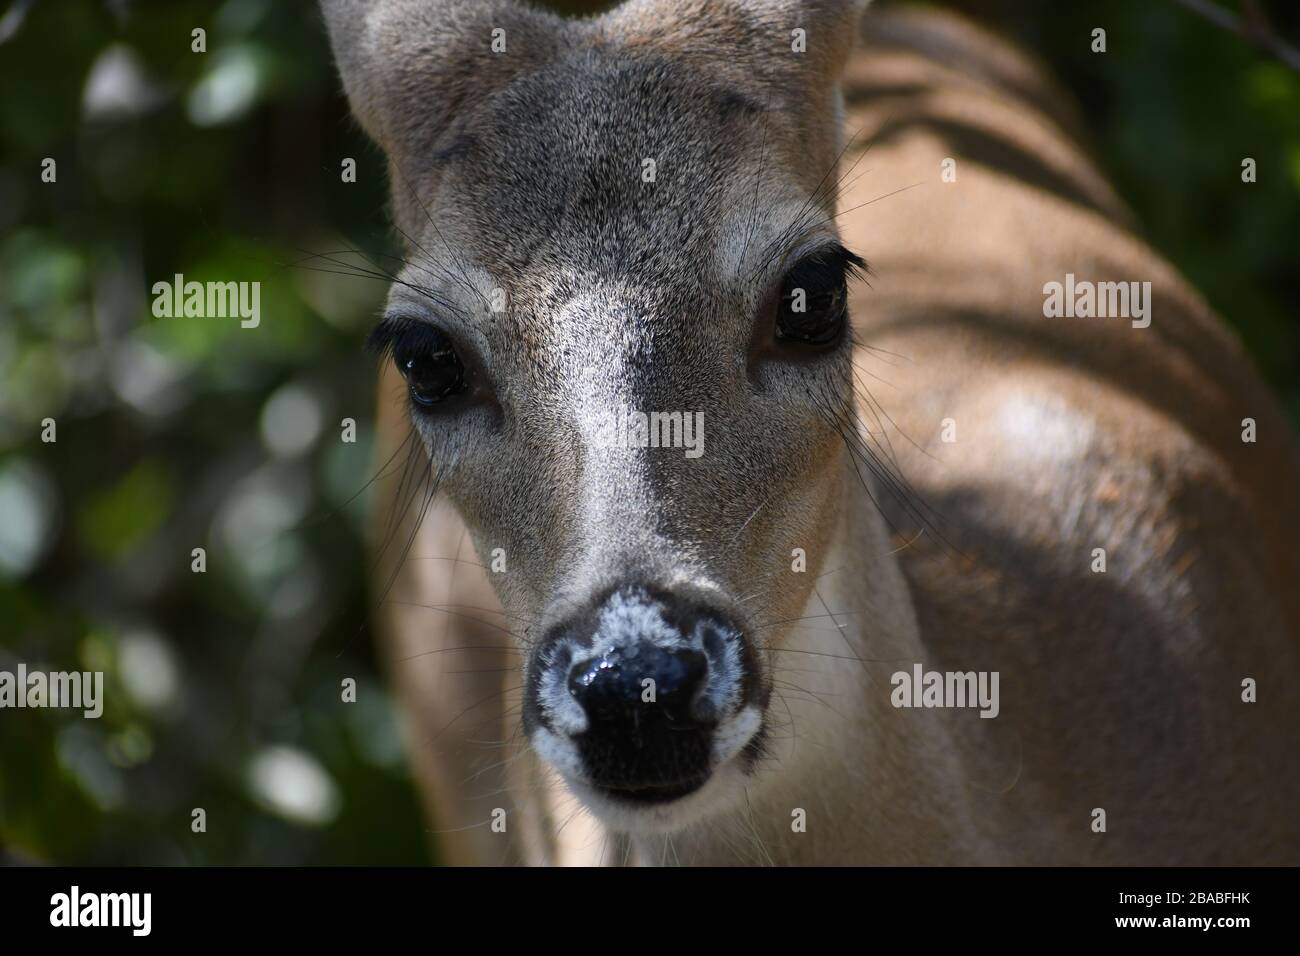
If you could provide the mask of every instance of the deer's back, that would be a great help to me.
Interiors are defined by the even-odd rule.
[[[1040,850],[1041,860],[1119,857],[1087,827],[1092,808],[1106,808],[1110,825],[1150,839],[1152,859],[1175,863],[1189,826],[1206,837],[1185,859],[1294,859],[1300,840],[1292,817],[1300,780],[1295,751],[1274,729],[1298,724],[1293,690],[1300,644],[1300,457],[1290,427],[1231,333],[1170,266],[1135,235],[1127,212],[1085,154],[1071,109],[1029,62],[995,39],[953,20],[916,14],[867,16],[864,45],[849,68],[845,88],[848,132],[871,149],[851,173],[860,148],[849,149],[841,223],[849,245],[868,259],[876,276],[853,303],[863,346],[856,359],[862,416],[915,494],[884,495],[933,667],[1002,671],[1003,717],[971,724],[972,780],[985,779],[989,814],[1009,813],[1032,835],[1057,822],[1078,836]],[[1150,326],[1136,328],[1130,318],[1047,318],[1044,283],[1076,281],[1150,282]],[[1259,703],[1242,702],[1242,680],[1259,681]],[[1257,441],[1242,442],[1244,418],[1255,419]],[[944,159],[955,160],[955,182],[941,179]]]

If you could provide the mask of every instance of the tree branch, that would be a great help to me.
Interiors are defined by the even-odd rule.
[[[1236,34],[1257,48],[1269,54],[1296,72],[1300,74],[1300,52],[1280,38],[1270,25],[1258,0],[1243,0],[1246,16],[1240,16],[1209,0],[1176,0],[1180,5],[1216,25]]]

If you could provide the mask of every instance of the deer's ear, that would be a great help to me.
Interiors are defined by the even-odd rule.
[[[367,133],[391,155],[398,153],[413,158],[434,146],[466,104],[500,89],[519,73],[541,66],[553,57],[564,37],[557,18],[505,0],[320,0],[336,61],[353,112]]]
[[[821,107],[837,87],[840,75],[859,34],[859,22],[870,0],[630,0],[606,16],[608,27],[630,46],[648,46],[730,80],[737,88],[761,87],[790,107],[804,106]]]

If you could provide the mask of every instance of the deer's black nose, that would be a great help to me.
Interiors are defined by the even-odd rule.
[[[753,654],[740,628],[726,613],[698,598],[639,585],[623,585],[596,596],[588,606],[548,628],[529,658],[523,709],[524,728],[541,743],[555,766],[582,784],[621,800],[649,803],[676,800],[704,786],[717,766],[737,755],[736,740],[747,741],[758,729],[761,695]]]
[[[597,657],[580,662],[569,671],[568,690],[583,708],[592,728],[602,727],[612,733],[659,725],[668,730],[687,730],[705,726],[708,722],[707,708],[699,698],[707,679],[708,663],[705,654],[695,649],[667,650],[642,640],[625,646],[616,646]]]
[[[688,648],[667,649],[642,640],[609,648],[597,656],[579,662],[570,669],[567,687],[587,717],[587,729],[574,740],[597,785],[626,799],[650,802],[674,799],[698,787],[709,774],[714,711],[704,695],[708,674],[708,659],[703,651]]]

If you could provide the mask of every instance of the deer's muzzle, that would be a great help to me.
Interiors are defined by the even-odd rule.
[[[604,796],[628,803],[661,803],[681,798],[703,786],[719,766],[737,755],[756,737],[761,725],[758,684],[752,652],[741,629],[723,612],[670,592],[635,585],[616,588],[547,633],[529,661],[524,708],[525,726],[542,756],[575,781],[593,788]]]

